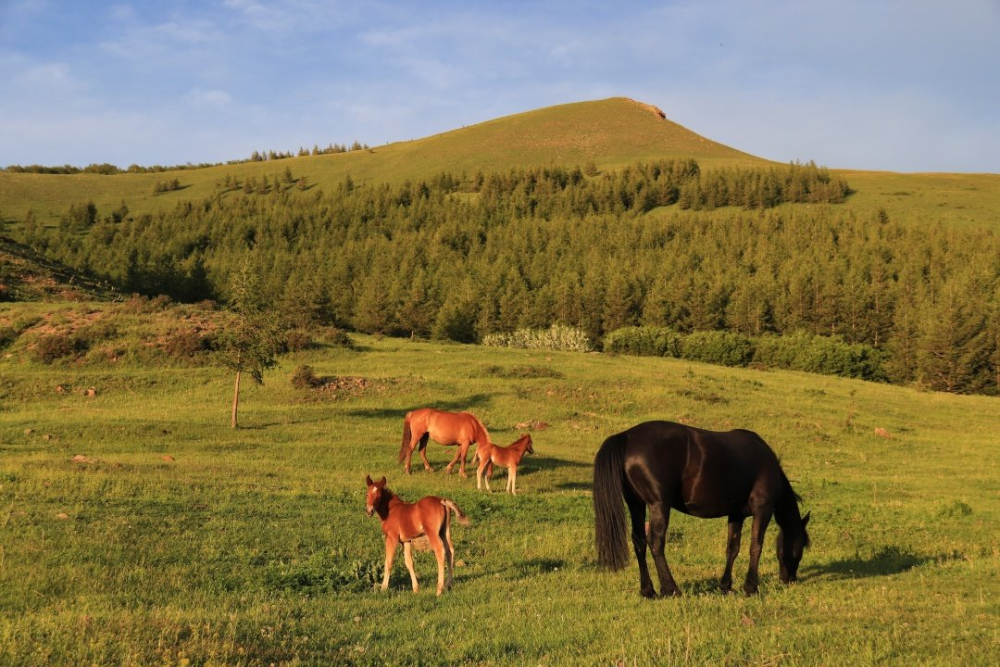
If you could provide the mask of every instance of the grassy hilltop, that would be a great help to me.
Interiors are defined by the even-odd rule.
[[[125,203],[132,214],[172,208],[179,202],[200,200],[214,195],[227,176],[241,180],[248,178],[279,178],[289,169],[296,178],[304,177],[310,188],[329,190],[349,176],[356,182],[399,182],[430,178],[445,171],[457,175],[534,166],[583,166],[592,162],[599,170],[614,169],[639,161],[695,158],[703,168],[768,166],[774,163],[705,138],[663,117],[658,108],[622,97],[549,107],[496,119],[429,137],[342,153],[155,173],[106,175],[88,174],[62,175],[0,173],[0,215],[14,222],[22,220],[30,208],[43,223],[51,225],[73,205],[91,200],[103,216]],[[844,170],[856,192],[848,204],[863,213],[880,209],[923,222],[941,222],[994,227],[1000,225],[1000,175],[902,174]],[[157,184],[177,178],[181,189],[155,194]]]

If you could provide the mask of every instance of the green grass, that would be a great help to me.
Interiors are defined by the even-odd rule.
[[[998,649],[998,627],[1000,420],[996,399],[952,396],[808,374],[719,368],[675,360],[500,349],[359,337],[359,349],[327,348],[295,354],[243,395],[240,431],[227,428],[231,377],[211,367],[119,368],[89,364],[35,365],[14,355],[0,361],[0,664],[382,665],[391,664],[575,665],[746,664],[986,664]],[[667,557],[685,596],[676,600],[640,600],[636,565],[613,575],[597,570],[592,542],[591,463],[599,443],[613,433],[651,417],[680,420],[709,429],[751,428],[771,443],[814,519],[799,584],[785,588],[777,579],[771,526],[758,598],[718,594],[726,524],[672,515]],[[499,443],[513,442],[523,422],[544,422],[549,428],[533,432],[536,453],[518,473],[518,497],[476,491],[473,478],[418,472],[405,478],[396,462],[404,411],[424,405],[475,411]],[[388,593],[371,590],[381,577],[382,543],[377,519],[364,516],[364,475],[388,476],[390,488],[409,500],[431,493],[452,497],[474,520],[454,530],[458,567],[453,591],[435,598],[436,565],[428,552],[415,556],[422,590],[414,596],[400,554]],[[343,392],[312,392],[291,387],[289,376],[305,362],[320,376],[357,376],[379,381]],[[61,384],[98,387],[96,398],[53,389]],[[432,443],[428,455],[439,470],[453,452]],[[745,546],[736,566],[741,577],[746,567]]]

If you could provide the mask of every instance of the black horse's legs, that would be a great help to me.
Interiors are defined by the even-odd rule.
[[[645,513],[646,507],[643,501],[635,497],[629,497],[626,491],[626,499],[631,517],[632,531],[632,540],[635,554],[638,564],[640,575],[640,593],[643,597],[652,598],[656,596],[646,561],[646,554]]]
[[[657,570],[661,588],[661,596],[680,596],[681,592],[672,576],[664,555],[664,551],[669,520],[669,506],[665,510],[659,505],[650,505],[650,529],[649,540],[652,557]]]
[[[723,592],[728,593],[732,591],[732,571],[734,562],[739,552],[744,519],[742,516],[736,517],[729,517],[728,528],[728,535],[726,553],[726,566],[720,582],[720,588]]]
[[[758,567],[763,545],[765,532],[771,517],[771,509],[754,513],[752,525],[752,539],[750,547],[750,562],[744,585],[744,592],[748,595],[756,594],[758,590]]]

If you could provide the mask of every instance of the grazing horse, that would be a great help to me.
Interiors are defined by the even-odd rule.
[[[479,447],[491,440],[485,427],[477,417],[469,412],[453,412],[443,411],[432,408],[422,408],[410,412],[405,415],[399,462],[405,461],[405,470],[408,475],[411,471],[411,459],[413,452],[418,446],[426,470],[434,471],[427,459],[425,450],[429,438],[445,446],[459,445],[454,459],[447,465],[446,471],[450,474],[456,462],[461,461],[460,473],[463,478],[467,476],[465,468],[469,447],[475,442]]]
[[[655,595],[646,560],[647,535],[644,524],[647,505],[649,509],[649,541],[663,596],[681,595],[663,554],[671,508],[699,518],[728,517],[727,561],[719,587],[725,592],[731,591],[733,562],[738,554],[744,518],[753,516],[749,567],[742,590],[749,596],[758,591],[758,565],[767,526],[773,514],[780,529],[776,543],[781,579],[784,583],[795,581],[804,546],[810,542],[806,530],[810,515],[801,518],[796,496],[773,451],[757,434],[746,430],[714,432],[663,421],[653,421],[640,424],[606,439],[595,457],[593,496],[596,543],[599,564],[614,571],[625,567],[627,556],[626,526],[622,500],[623,496],[631,517],[631,537],[640,572],[640,594],[648,598]]]
[[[418,585],[412,557],[412,540],[422,535],[426,536],[438,562],[438,576],[437,595],[441,595],[444,589],[452,586],[454,563],[454,552],[450,531],[451,512],[455,512],[458,522],[466,526],[471,522],[453,501],[435,496],[426,496],[414,503],[406,503],[386,487],[386,480],[384,476],[376,483],[367,475],[366,480],[367,487],[366,508],[368,516],[377,513],[382,523],[382,528],[385,538],[385,570],[381,589],[386,590],[389,584],[390,574],[397,546],[402,541],[404,548],[404,560],[410,575],[413,591],[417,593]],[[447,563],[447,578],[445,578],[445,567]]]
[[[485,481],[487,490],[491,491],[489,481],[492,476],[494,464],[509,468],[506,491],[516,496],[516,483],[517,467],[525,454],[534,454],[531,438],[530,434],[523,434],[518,440],[506,447],[488,443],[478,445],[476,452],[479,462],[477,473],[477,489],[481,489],[485,469],[486,475]]]

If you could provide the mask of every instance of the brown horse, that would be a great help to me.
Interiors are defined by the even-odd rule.
[[[465,468],[469,447],[474,443],[482,446],[490,441],[490,437],[485,427],[477,417],[469,412],[453,412],[443,411],[432,408],[422,408],[410,412],[405,415],[401,447],[398,460],[405,463],[405,470],[408,475],[411,471],[411,459],[413,452],[418,446],[426,470],[433,471],[425,452],[426,446],[429,438],[445,446],[458,445],[459,449],[446,469],[450,474],[456,462],[461,461],[460,473],[463,478],[467,477]]]
[[[491,443],[479,444],[476,451],[479,462],[477,473],[477,489],[481,489],[485,469],[486,475],[486,489],[491,492],[489,480],[492,476],[494,464],[509,468],[506,491],[516,496],[516,482],[517,468],[524,455],[534,453],[530,434],[523,434],[518,440],[506,447],[499,446]]]
[[[425,496],[415,503],[406,503],[386,487],[386,477],[375,483],[368,475],[365,480],[367,485],[366,508],[368,516],[377,513],[382,523],[382,528],[385,538],[385,570],[381,589],[386,590],[389,584],[390,574],[397,546],[403,542],[405,563],[410,575],[413,591],[417,593],[418,583],[413,563],[412,541],[425,534],[438,562],[438,576],[437,595],[441,595],[444,590],[452,586],[454,563],[454,551],[450,533],[450,520],[452,510],[461,524],[467,525],[471,522],[453,501],[435,496]],[[447,563],[447,580],[444,574]]]

